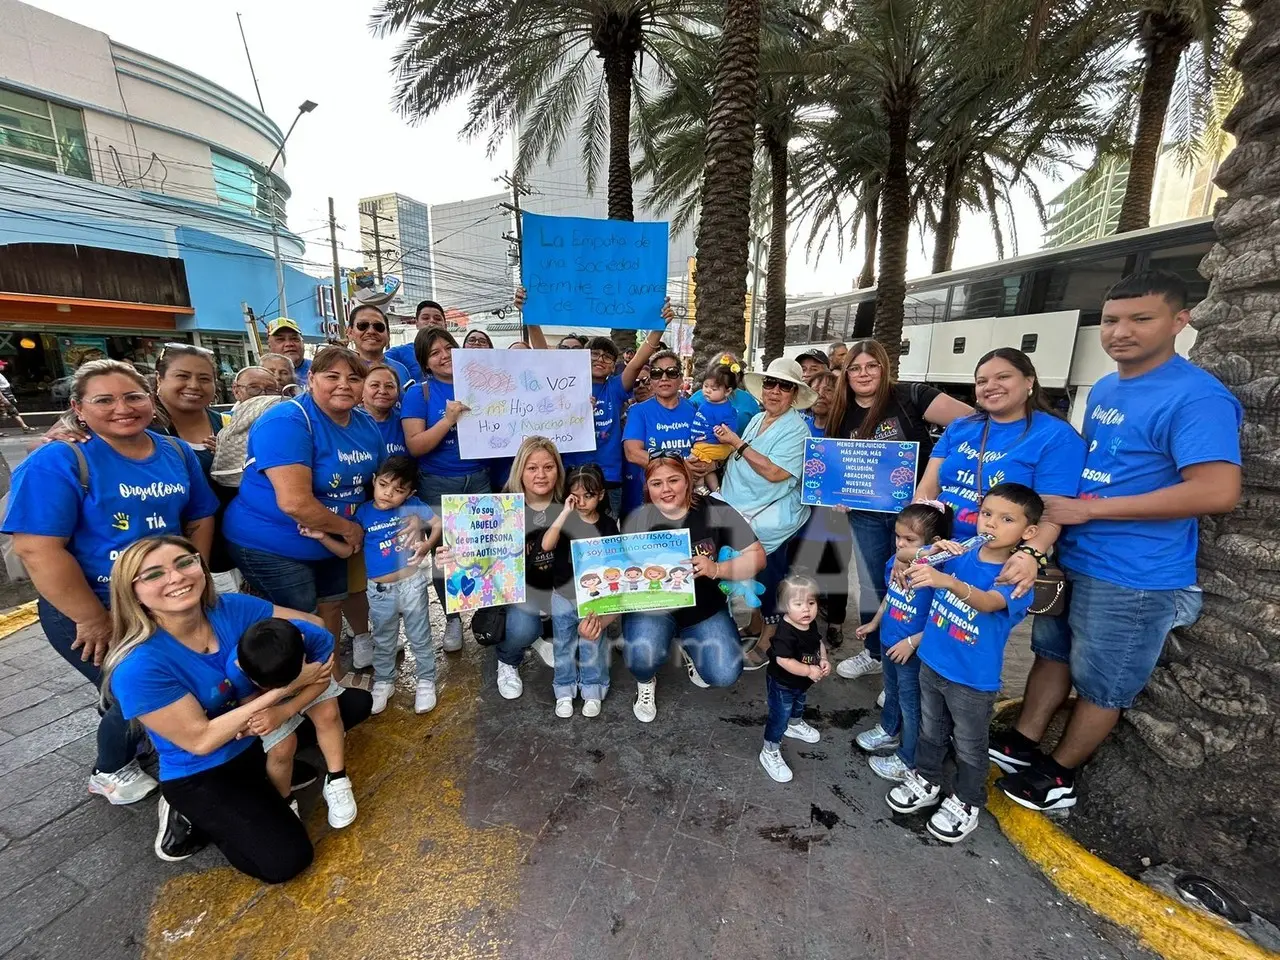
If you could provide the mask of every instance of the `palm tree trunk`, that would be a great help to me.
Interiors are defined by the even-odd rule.
[[[744,347],[744,321],[750,223],[750,195],[753,169],[755,118],[758,97],[761,0],[726,0],[724,24],[715,78],[714,95],[707,126],[706,158],[697,241],[698,262],[694,348],[696,367],[707,363],[714,352],[726,350],[742,355]]]
[[[935,244],[931,273],[939,273],[949,271],[952,267],[956,239],[959,225],[960,207],[960,161],[956,160],[948,166],[935,239]]]
[[[635,51],[618,48],[607,53],[603,59],[610,119],[610,135],[608,169],[608,219],[631,221],[634,219],[633,190],[630,145],[631,109],[631,85],[633,76]],[[619,347],[634,346],[637,337],[634,330],[615,328],[610,331],[611,338]]]
[[[896,377],[902,334],[911,213],[910,188],[907,166],[911,117],[911,106],[905,97],[885,98],[884,107],[886,116],[889,146],[885,174],[880,197],[880,246],[878,278],[873,336],[882,343],[889,357],[893,373]]]
[[[786,333],[786,294],[788,209],[789,189],[788,144],[775,133],[765,131],[764,138],[770,162],[771,190],[771,215],[765,312],[763,361],[765,365],[784,352]]]
[[[1156,167],[1159,157],[1165,121],[1180,59],[1191,40],[1190,35],[1174,30],[1164,34],[1158,23],[1153,29],[1162,33],[1150,46],[1139,103],[1138,120],[1134,143],[1130,156],[1128,182],[1118,221],[1117,233],[1146,228],[1150,222],[1150,207]]]
[[[1274,252],[1280,241],[1280,125],[1275,123],[1275,104],[1280,101],[1280,71],[1275,70],[1274,51],[1280,48],[1280,0],[1245,0],[1254,24],[1236,54],[1244,93],[1223,127],[1239,141],[1215,177],[1227,195],[1217,204],[1215,226],[1218,242],[1200,268],[1211,282],[1207,299],[1193,311],[1198,335],[1191,359],[1223,380],[1243,405],[1243,499],[1234,514],[1201,522],[1198,577],[1206,595],[1202,619],[1171,638],[1148,687],[1086,770],[1088,802],[1074,819],[1086,838],[1117,837],[1103,847],[1109,858],[1143,856],[1216,879],[1272,922],[1280,921],[1280,593],[1280,393],[1275,386],[1280,369],[1273,318],[1280,314],[1280,292],[1275,284]]]
[[[863,225],[864,233],[863,237],[864,259],[862,268],[855,282],[855,289],[864,289],[872,286],[875,281],[875,268],[878,248],[880,195],[881,188],[878,182],[867,187],[871,192],[866,203]]]

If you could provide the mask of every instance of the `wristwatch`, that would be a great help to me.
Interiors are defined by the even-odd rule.
[[[744,440],[734,454],[735,458],[742,459],[746,450],[750,448],[750,442]]]

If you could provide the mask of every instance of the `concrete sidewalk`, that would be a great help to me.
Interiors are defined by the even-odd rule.
[[[766,710],[763,672],[751,673],[729,691],[698,691],[673,664],[659,676],[657,722],[642,726],[631,714],[635,683],[619,662],[601,718],[554,718],[550,672],[531,655],[524,668],[525,694],[519,702],[502,701],[493,685],[493,654],[474,648],[440,659],[441,704],[426,718],[412,714],[411,672],[390,709],[351,733],[348,765],[361,807],[358,821],[342,832],[328,829],[316,786],[305,791],[303,805],[317,849],[316,865],[289,885],[269,889],[233,873],[215,850],[174,866],[154,857],[155,800],[115,808],[84,791],[94,752],[94,693],[30,627],[0,641],[0,954],[2,958],[269,957],[478,958],[482,957],[809,958],[1128,958],[1149,957],[1125,935],[1065,900],[1007,844],[989,815],[969,842],[951,849],[927,836],[923,817],[899,818],[882,803],[887,784],[872,776],[851,737],[873,721],[877,680],[830,680],[813,688],[810,715],[824,737],[818,745],[785,742],[796,780],[785,786],[771,782],[756,762]]]

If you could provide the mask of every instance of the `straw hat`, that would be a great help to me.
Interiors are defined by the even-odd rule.
[[[792,408],[801,410],[808,409],[817,399],[817,394],[804,380],[802,368],[796,360],[779,357],[773,360],[764,373],[752,371],[745,374],[743,379],[745,388],[758,400],[762,400],[763,386],[764,379],[775,379],[795,384],[798,388],[793,395]]]

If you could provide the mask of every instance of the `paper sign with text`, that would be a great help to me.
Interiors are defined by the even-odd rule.
[[[542,435],[552,441],[561,453],[595,450],[594,410],[589,353],[584,350],[528,350],[456,349],[452,351],[455,398],[471,409],[457,421],[459,453],[463,459],[513,457],[523,438]]]
[[[806,445],[802,503],[812,505],[839,506],[874,512],[896,513],[909,503],[914,490],[919,444],[914,442],[810,438]]]
[[[451,562],[443,566],[446,612],[450,614],[510,603],[522,603],[525,599],[525,519],[523,494],[445,494],[441,502],[443,544],[451,553]]]
[[[695,606],[689,529],[678,529],[571,541],[571,548],[577,604],[580,617],[678,608]]]
[[[526,324],[540,326],[599,327],[649,330],[665,328],[661,313],[667,291],[668,224],[548,216],[524,213],[521,255],[521,280],[529,296],[522,313]]]

